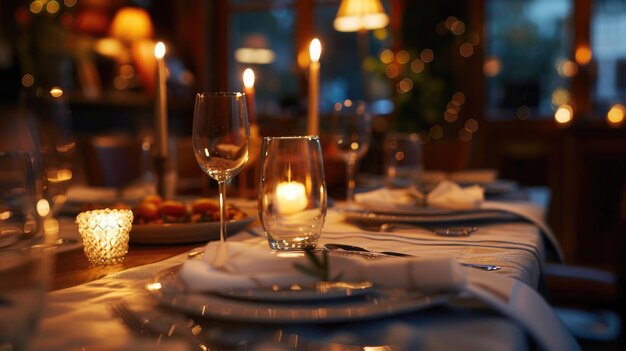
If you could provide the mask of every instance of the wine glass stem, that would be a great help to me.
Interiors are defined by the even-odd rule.
[[[226,242],[226,237],[227,235],[226,228],[226,183],[225,181],[218,181],[219,196],[220,218],[220,242]]]
[[[353,203],[355,199],[354,197],[355,189],[355,174],[357,161],[357,157],[349,156],[346,163],[347,185],[346,201],[349,203]]]

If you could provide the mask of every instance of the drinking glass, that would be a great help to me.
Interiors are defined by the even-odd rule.
[[[51,205],[51,212],[53,216],[57,215],[67,200],[66,194],[72,180],[75,160],[76,144],[73,134],[71,116],[68,104],[63,96],[63,92],[60,88],[44,89],[39,87],[32,97],[26,100],[26,110],[32,112],[33,141],[36,147],[44,183],[44,195]]]
[[[318,136],[294,136],[292,137],[264,137],[263,142],[260,163],[259,196],[259,215],[270,247],[275,250],[308,250],[314,248],[320,236],[325,219],[327,207],[327,199],[321,148]]]
[[[385,181],[386,188],[404,188],[413,187],[420,188],[421,176],[423,168],[422,155],[422,146],[416,133],[391,133],[386,136],[384,143]]]
[[[249,150],[249,126],[244,93],[234,92],[212,92],[210,93],[197,93],[195,103],[192,138],[195,157],[201,169],[212,178],[218,182],[220,214],[220,239],[223,243],[226,239],[226,182],[239,173],[248,160]]]
[[[369,147],[371,136],[371,118],[367,110],[365,102],[359,101],[354,102],[350,100],[346,100],[342,103],[336,103],[334,109],[332,133],[334,142],[339,154],[346,162],[347,188],[346,199],[348,203],[354,202],[354,197],[356,181],[356,173],[359,159],[365,155]]]
[[[48,248],[55,239],[56,232],[50,228],[59,227],[50,222],[42,223],[42,219],[50,209],[47,201],[41,198],[36,186],[36,173],[33,167],[34,163],[33,154],[25,152],[0,152],[0,349],[25,350],[28,345],[28,341],[35,329],[42,309],[44,295],[47,290],[52,267],[53,255]],[[45,221],[54,221],[51,217]]]

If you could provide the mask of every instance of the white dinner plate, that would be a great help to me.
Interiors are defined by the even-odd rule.
[[[212,222],[184,223],[148,224],[137,224],[133,225],[130,233],[130,243],[137,244],[175,244],[204,242],[219,239],[220,233],[220,221]],[[255,220],[255,217],[249,217],[239,220],[232,220],[227,222],[227,232],[230,236],[243,229]]]
[[[238,321],[266,323],[330,323],[371,319],[397,314],[420,310],[440,305],[449,300],[455,294],[425,294],[419,291],[399,289],[372,289],[366,294],[341,298],[325,299],[327,298],[282,301],[262,299],[257,301],[244,298],[233,298],[221,293],[192,293],[188,292],[183,281],[179,277],[177,273],[181,266],[163,271],[158,274],[146,285],[147,291],[161,303],[167,306],[196,316]],[[264,289],[263,294],[271,293]]]
[[[284,287],[276,286],[261,289],[247,288],[232,288],[220,289],[214,293],[229,298],[253,301],[280,302],[304,302],[341,299],[360,296],[373,292],[373,284],[370,282],[359,282],[355,283],[341,282],[320,281],[313,284],[300,285],[296,284]]]

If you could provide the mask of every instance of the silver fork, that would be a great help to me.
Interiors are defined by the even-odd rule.
[[[110,304],[110,309],[132,330],[138,334],[148,337],[153,337],[160,341],[164,337],[169,337],[178,336],[197,349],[204,351],[216,350],[216,348],[209,344],[197,335],[190,329],[175,318],[167,318],[167,324],[163,318],[152,322],[149,318],[141,316],[131,309],[125,301],[120,300]]]

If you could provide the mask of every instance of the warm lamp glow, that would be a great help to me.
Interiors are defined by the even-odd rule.
[[[320,43],[319,39],[316,38],[311,41],[309,49],[310,57],[310,58],[312,62],[319,62],[319,61],[321,54],[321,43]]]
[[[249,68],[248,68],[244,70],[243,77],[243,81],[244,87],[249,89],[250,88],[254,87],[255,79],[255,75],[253,70]]]
[[[272,50],[268,49],[248,48],[240,48],[235,51],[235,58],[238,62],[242,63],[253,64],[269,64],[275,61],[275,54]]]
[[[94,48],[98,53],[104,56],[112,57],[117,58],[115,57],[120,57],[123,53],[124,49],[120,41],[114,38],[104,38],[96,41]]]
[[[135,7],[124,7],[117,12],[112,22],[110,30],[110,35],[123,41],[132,42],[136,40],[152,38],[153,32],[153,26],[149,15],[147,11],[143,9]]]
[[[276,54],[269,46],[267,39],[262,35],[254,34],[246,37],[240,47],[236,49],[234,55],[237,62],[245,64],[269,64],[275,61]]]
[[[385,27],[389,22],[389,17],[385,12],[380,0],[342,0],[340,6],[333,24],[336,30],[342,32],[352,32],[377,29]]]

